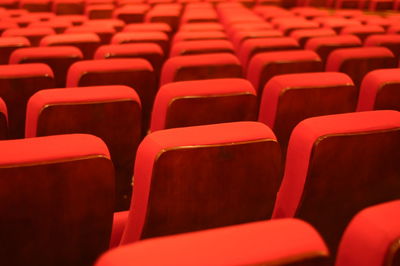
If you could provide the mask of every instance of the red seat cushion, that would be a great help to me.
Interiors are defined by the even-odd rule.
[[[212,53],[234,53],[234,48],[231,42],[224,40],[199,40],[197,41],[183,41],[177,42],[171,47],[170,56],[171,57],[183,55],[203,54]]]

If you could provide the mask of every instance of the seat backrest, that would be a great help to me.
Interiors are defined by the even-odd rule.
[[[256,222],[203,231],[141,241],[133,244],[120,247],[106,253],[97,261],[96,266],[125,266],[138,264],[157,265],[163,264],[174,265],[256,265],[260,264],[273,265],[294,265],[315,262],[321,262],[329,253],[320,235],[308,223],[295,219],[281,219],[268,221]]]
[[[114,197],[114,173],[113,168],[106,145],[98,138],[90,135],[74,134],[17,140],[1,141],[0,146],[1,153],[0,160],[0,210],[1,214],[0,227],[1,250],[0,255],[2,263],[6,265],[90,265],[103,252],[108,248],[112,225]]]
[[[306,119],[295,128],[291,136],[286,159],[285,174],[278,194],[273,218],[296,216],[309,222],[322,234],[333,254],[335,254],[340,238],[346,226],[352,217],[359,211],[371,205],[400,198],[400,165],[397,160],[400,156],[400,113],[396,111],[372,111],[324,116]]]
[[[271,130],[260,122],[234,122],[211,125],[179,128],[157,131],[147,135],[140,145],[137,153],[134,174],[133,196],[129,215],[121,243],[127,243],[146,238],[187,232],[242,223],[268,219],[271,215],[277,189],[280,183],[280,148]]]

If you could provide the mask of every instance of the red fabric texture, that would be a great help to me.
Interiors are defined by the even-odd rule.
[[[172,41],[172,44],[176,44],[175,43],[180,41],[197,40],[201,40],[220,39],[227,39],[227,38],[226,34],[220,31],[203,31],[197,32],[185,31],[181,31],[176,33]]]
[[[328,250],[321,237],[312,226],[300,220],[294,219],[284,219],[279,220],[256,222],[178,235],[146,240],[112,250],[106,253],[97,261],[96,266],[159,265],[238,265],[273,264],[285,261],[291,261],[302,260],[302,256],[311,254],[328,255]]]
[[[114,248],[118,246],[121,240],[122,235],[126,225],[129,213],[129,211],[122,211],[120,212],[115,212],[114,214],[112,228],[110,243],[110,248]]]
[[[314,73],[308,73],[290,74],[274,76],[265,86],[261,100],[259,116],[258,120],[273,128],[275,123],[276,115],[279,105],[279,100],[287,89],[300,88],[325,87],[331,86],[332,87],[353,84],[353,82],[350,77],[345,74],[336,72],[316,72]]]
[[[1,97],[0,99],[0,112],[3,113],[6,118],[7,122],[8,120],[8,114],[7,107],[3,99]]]
[[[226,123],[210,125],[178,128],[157,131],[147,135],[139,146],[135,162],[133,194],[128,221],[124,233],[122,237],[121,244],[125,244],[134,242],[140,239],[141,234],[146,217],[147,207],[147,203],[149,195],[154,161],[159,153],[166,149],[183,146],[191,146],[206,145],[241,142],[253,140],[268,139],[277,140],[271,129],[259,122],[234,122],[232,123]]]
[[[379,34],[385,33],[385,31],[383,27],[376,25],[358,25],[354,26],[349,26],[345,27],[341,30],[341,34],[350,34],[365,33],[376,34],[381,33]]]
[[[251,81],[253,85],[256,89],[261,86],[260,82],[262,73],[264,68],[270,64],[286,63],[293,62],[316,61],[320,61],[319,56],[315,52],[311,51],[303,50],[298,51],[287,51],[269,52],[256,54],[250,61],[248,65],[247,72],[247,78]]]
[[[83,25],[81,26],[70,27],[65,30],[65,34],[85,33],[104,33],[113,34],[117,31],[110,25],[107,26],[103,25],[101,27],[94,25]]]
[[[384,47],[362,47],[360,48],[348,48],[338,49],[334,51],[329,55],[326,66],[326,71],[340,71],[340,67],[346,60],[353,59],[361,59],[389,57],[394,57],[393,53],[388,49]]]
[[[247,39],[263,38],[278,37],[283,37],[283,33],[278,30],[274,30],[270,29],[272,30],[254,30],[238,31],[232,35],[232,41],[235,47],[238,49],[240,48],[242,43]]]
[[[364,112],[341,114],[316,117],[304,120],[297,125],[292,133],[289,143],[286,160],[285,171],[281,186],[278,193],[273,215],[273,218],[278,218],[293,217],[300,202],[303,191],[304,184],[306,180],[308,168],[310,162],[312,149],[315,142],[318,138],[326,135],[347,133],[370,132],[386,129],[391,129],[400,127],[400,112],[394,111],[372,111],[370,112]]]
[[[222,24],[213,22],[199,22],[197,23],[190,23],[182,25],[179,30],[182,31],[224,31],[224,28]]]
[[[367,46],[383,46],[386,44],[400,44],[400,35],[396,34],[379,34],[375,35],[370,35],[365,41],[364,45]]]
[[[135,57],[135,56],[139,57],[144,54],[155,54],[160,56],[164,56],[163,51],[160,46],[154,43],[129,43],[131,44],[115,45],[103,45],[97,49],[95,54],[94,59],[104,59],[110,57],[111,55],[116,56],[121,56],[121,57],[125,55],[129,57]]]
[[[206,51],[211,51],[211,52],[216,50],[220,52],[229,52],[234,53],[234,48],[231,42],[226,40],[200,40],[196,41],[181,41],[174,44],[171,49],[170,53],[170,57],[182,55],[182,52],[193,51],[203,52]]]
[[[43,76],[47,76],[54,77],[51,69],[48,65],[39,63],[34,63],[30,64],[22,64],[4,65],[0,65],[0,78],[3,79],[9,78],[28,77]]]
[[[381,69],[372,71],[367,74],[364,78],[361,85],[357,109],[357,111],[368,111],[374,109],[375,101],[377,94],[382,87],[386,84],[391,84],[396,83],[400,85],[400,68],[395,68],[393,69]]]
[[[149,32],[142,31],[138,31],[140,32],[121,32],[114,35],[111,41],[112,44],[119,44],[131,42],[146,42],[163,41],[167,42],[168,40],[168,36],[166,33],[158,31]]]
[[[144,32],[151,31],[159,31],[167,33],[170,33],[172,30],[170,26],[166,23],[161,23],[154,22],[156,23],[134,23],[126,25],[123,29],[123,32],[135,32],[146,31]]]
[[[88,73],[92,73],[113,72],[132,72],[138,70],[147,70],[152,71],[153,69],[150,63],[143,59],[139,59],[136,58],[132,59],[113,59],[91,60],[85,60],[74,63],[70,68],[67,75],[67,87],[78,87],[80,78],[84,75]]]
[[[44,28],[13,28],[5,30],[2,34],[2,36],[8,37],[15,36],[42,36],[55,34],[54,30],[52,28],[48,27],[47,28],[43,27]]]
[[[100,155],[110,159],[110,157],[106,144],[99,138],[92,135],[82,134],[70,134],[66,135],[58,135],[42,137],[4,141],[0,142],[0,148],[2,152],[0,155],[0,165],[27,164],[42,162],[57,161],[75,158]]]
[[[17,64],[27,59],[53,58],[69,58],[74,57],[79,58],[83,58],[82,52],[78,48],[71,46],[59,46],[57,47],[42,47],[22,48],[15,51],[11,54],[10,59],[10,64]]]
[[[64,34],[50,35],[43,38],[41,41],[40,45],[43,46],[48,46],[78,43],[83,43],[87,42],[100,43],[100,39],[97,34],[93,33],[66,33]]]
[[[241,65],[237,57],[229,53],[216,53],[214,54],[193,55],[187,56],[178,56],[170,58],[163,64],[160,80],[160,86],[170,82],[174,82],[175,78],[176,72],[180,69],[188,67],[216,66],[221,65]]]
[[[109,102],[123,99],[126,100],[128,99],[140,103],[139,97],[133,89],[127,86],[117,85],[113,86],[100,86],[82,87],[62,89],[53,89],[41,90],[34,94],[29,100],[27,106],[27,114],[25,131],[25,135],[27,138],[36,136],[37,122],[42,110],[48,105],[60,105],[65,103],[72,104],[79,104],[95,102]]]
[[[385,263],[386,256],[390,248],[400,237],[400,229],[399,225],[400,217],[400,201],[396,200],[367,208],[357,214],[352,220],[345,231],[340,244],[335,266],[346,266],[355,265],[362,266],[385,265],[390,265]]]
[[[30,44],[29,40],[25,37],[19,36],[15,36],[17,37],[1,37],[0,40],[0,47],[23,47],[30,46]]]
[[[345,35],[341,36],[320,37],[311,38],[311,39],[307,41],[305,48],[309,50],[317,50],[319,47],[327,45],[333,46],[334,45],[356,45],[360,46],[362,45],[361,41],[358,37],[351,35]]]
[[[168,107],[173,100],[178,97],[191,96],[207,96],[228,94],[241,93],[246,93],[256,94],[254,89],[250,82],[244,79],[213,79],[209,80],[205,80],[187,81],[171,83],[165,85],[160,88],[157,94],[153,108],[150,129],[152,131],[164,129],[167,116]]]
[[[307,39],[316,37],[320,37],[335,36],[336,34],[337,33],[333,30],[328,28],[323,28],[319,29],[301,29],[295,30],[290,33],[290,37],[292,37],[299,41],[303,39]]]

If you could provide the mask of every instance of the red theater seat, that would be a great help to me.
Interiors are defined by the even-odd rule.
[[[210,124],[239,121],[252,121],[256,120],[257,108],[257,97],[254,89],[249,81],[242,79],[213,79],[209,80],[187,81],[166,84],[159,89],[155,101],[153,109],[150,130],[153,131],[169,128]]]
[[[396,200],[367,208],[358,213],[352,220],[348,226],[341,240],[335,266],[343,266],[358,265],[362,266],[373,265],[399,265],[400,259],[398,246],[400,235],[400,219],[399,215],[400,211],[400,201]]]
[[[180,41],[175,43],[171,48],[170,57],[188,55],[200,54],[219,53],[230,53],[234,54],[234,48],[231,42],[227,40],[199,40],[197,41]]]
[[[17,28],[20,26],[14,21],[9,20],[5,20],[1,21],[0,19],[0,34],[1,34],[6,30],[12,28]]]
[[[342,234],[350,219],[359,211],[371,205],[400,198],[400,165],[397,160],[400,156],[400,113],[395,111],[372,111],[324,116],[306,119],[296,126],[290,138],[286,161],[285,173],[276,201],[273,218],[297,217],[309,222],[320,232],[327,243],[334,257]]]
[[[267,52],[256,54],[249,63],[247,69],[247,78],[251,81],[257,92],[259,99],[261,99],[264,86],[273,76],[277,75],[294,73],[315,72],[319,72],[323,70],[323,66],[319,57],[315,52],[303,50],[287,51]]]
[[[171,27],[168,24],[164,23],[134,23],[126,25],[123,29],[123,32],[153,32],[158,31],[166,33],[169,37],[171,35],[172,31]]]
[[[72,46],[61,46],[57,47],[42,47],[24,48],[18,49],[13,52],[10,57],[10,64],[38,63],[42,63],[46,64],[51,67],[54,74],[55,84],[56,87],[65,87],[66,81],[66,74],[70,66],[83,58],[81,51],[77,48]]]
[[[354,85],[350,77],[342,73],[332,72],[321,72],[317,73],[311,73],[291,74],[274,76],[265,86],[262,96],[259,117],[259,121],[264,123],[273,129],[282,148],[282,152],[286,151],[290,135],[297,124],[306,118],[331,114],[354,112],[357,104],[358,90]]]
[[[339,49],[334,51],[329,55],[326,66],[326,71],[336,71],[343,72],[349,75],[353,80],[356,86],[360,86],[362,80],[365,75],[369,72],[376,69],[387,68],[392,68],[396,67],[398,63],[392,52],[388,49],[384,47],[363,47],[359,48],[351,48]]]
[[[124,59],[116,58],[118,59],[90,60],[77,62],[70,67],[67,77],[67,87],[76,87],[100,85],[125,85],[130,87],[136,91],[140,98],[142,106],[142,125],[143,132],[146,132],[149,124],[150,113],[157,89],[155,79],[155,75],[151,64],[147,61],[140,58]]]
[[[341,36],[319,37],[315,37],[308,40],[305,45],[305,49],[312,50],[316,52],[320,57],[323,63],[326,64],[326,61],[331,52],[337,49],[344,48],[360,47],[362,44],[361,40],[357,37],[353,35],[345,35]]]
[[[394,55],[398,58],[399,58],[400,54],[400,34],[380,34],[378,35],[371,35],[365,40],[364,45],[367,46],[380,46],[385,47],[391,50]]]
[[[111,40],[111,39],[116,32],[115,28],[111,25],[100,25],[102,26],[96,25],[81,25],[83,26],[79,26],[71,27],[67,28],[64,33],[69,34],[93,33],[97,34],[102,44],[109,44]]]
[[[0,145],[1,154],[0,159],[0,208],[1,212],[0,233],[2,240],[0,258],[3,265],[91,265],[100,254],[107,250],[112,226],[114,188],[114,175],[113,166],[106,145],[98,138],[90,135],[74,134],[16,140],[2,141]]]
[[[239,49],[243,43],[247,40],[252,39],[257,39],[261,38],[263,39],[277,37],[283,37],[283,33],[278,30],[274,30],[270,29],[272,30],[257,30],[259,31],[254,30],[248,31],[250,30],[242,31],[238,31],[232,34],[232,41],[236,48]]]
[[[348,34],[357,35],[355,36],[359,37],[362,42],[369,36],[373,34],[384,34],[385,32],[384,28],[380,26],[376,25],[361,25],[359,26],[348,26],[343,28],[340,33],[343,35]]]
[[[40,44],[42,46],[74,46],[80,49],[85,59],[92,59],[95,51],[101,45],[101,41],[98,35],[94,33],[78,33],[76,34],[62,34],[47,36],[43,38]]]
[[[238,23],[231,25],[229,25],[226,29],[229,35],[233,35],[235,32],[242,31],[251,31],[256,30],[254,31],[265,30],[269,30],[273,29],[273,26],[270,24],[266,22],[246,22],[242,23]]]
[[[114,6],[113,4],[96,4],[92,5],[86,6],[85,12],[86,16],[90,19],[111,19],[113,14]]]
[[[24,138],[24,131],[26,110],[26,106],[29,99],[34,93],[40,90],[54,87],[53,72],[47,65],[41,64],[23,64],[19,65],[0,65],[0,96],[7,106],[8,112],[8,129],[9,127],[8,137],[13,139],[18,138]]]
[[[141,104],[138,96],[132,88],[125,86],[94,86],[92,87],[85,87],[61,89],[42,90],[32,96],[28,103],[27,110],[26,130],[25,134],[26,138],[41,136],[80,133],[91,134],[100,138],[107,144],[115,169],[115,186],[116,190],[115,205],[116,210],[128,210],[132,191],[131,186],[135,154],[141,138]]]
[[[238,55],[240,60],[244,67],[246,67],[248,63],[252,58],[254,56],[259,53],[266,52],[278,51],[283,50],[296,50],[300,49],[299,43],[293,38],[287,37],[277,37],[275,38],[265,38],[249,39],[243,42],[239,50]]]
[[[49,28],[13,28],[5,30],[2,34],[3,37],[17,37],[15,36],[25,37],[29,40],[31,45],[34,46],[38,46],[42,38],[48,35],[56,34],[55,33],[55,31],[51,28],[47,27]]]
[[[132,23],[144,22],[144,18],[150,7],[146,4],[133,4],[131,5],[127,5],[114,9],[113,13],[113,17],[119,19],[123,21],[127,24]]]
[[[60,15],[79,15],[84,14],[84,7],[85,5],[84,0],[53,0],[53,3],[52,10],[55,14]]]
[[[187,55],[188,56],[177,56],[169,58],[163,65],[160,81],[161,85],[172,82],[181,81],[205,79],[228,78],[242,78],[242,68],[237,57],[229,53],[215,53],[213,54]]]
[[[395,68],[393,69],[384,69],[376,70],[372,71],[365,76],[361,84],[360,91],[359,100],[358,104],[357,111],[364,111],[381,109],[385,110],[389,109],[396,110],[400,111],[400,69]]]
[[[125,24],[122,20],[116,19],[90,19],[92,20],[87,20],[82,24],[85,26],[101,28],[106,27],[112,27],[118,32],[122,30],[125,26]]]
[[[338,17],[323,17],[319,19],[316,19],[314,20],[320,23],[322,27],[326,28],[330,28],[334,30],[338,33],[340,33],[341,29],[348,26],[355,26],[363,24],[358,20],[354,19],[350,19]]]
[[[8,137],[8,114],[7,107],[5,103],[1,97],[0,99],[0,139],[7,139]]]
[[[337,33],[333,30],[328,28],[325,28],[321,29],[301,29],[295,30],[291,32],[290,37],[295,38],[299,43],[301,47],[305,47],[306,42],[310,39],[313,38],[318,37],[322,37],[335,36],[336,34]]]
[[[319,28],[319,23],[318,23],[314,21],[293,19],[293,21],[291,20],[286,20],[279,23],[277,28],[282,31],[285,35],[290,35],[291,32],[295,30],[304,29],[315,29]]]
[[[169,39],[167,34],[163,32],[159,31],[139,31],[137,32],[121,32],[114,35],[111,41],[112,44],[116,44],[139,43],[154,43],[159,45],[163,50],[165,54],[167,54],[169,45]]]
[[[100,59],[123,58],[141,58],[145,59],[150,62],[157,76],[159,75],[164,59],[164,55],[163,51],[160,46],[154,43],[129,43],[131,44],[113,45],[104,45],[98,48],[95,54],[94,59]]]
[[[30,43],[28,39],[24,37],[1,37],[0,40],[0,64],[8,64],[11,53],[17,49],[27,47],[31,46],[30,45]]]
[[[184,24],[178,29],[181,31],[192,31],[196,32],[199,31],[224,31],[224,27],[222,24],[213,22],[205,22],[201,23],[194,23]]]
[[[211,8],[209,9],[196,9],[192,11],[187,9],[186,10],[181,17],[181,24],[192,23],[197,23],[214,22],[218,22],[218,16],[216,12]]]
[[[51,10],[51,1],[49,0],[20,0],[19,3],[19,8],[24,9],[30,12],[50,12]]]
[[[180,8],[168,8],[170,7],[164,8],[156,8],[157,6],[151,10],[146,14],[145,18],[145,22],[160,22],[168,24],[173,29],[171,30],[176,31],[178,29],[180,18],[180,12],[181,14]]]
[[[174,44],[181,41],[189,41],[210,40],[227,40],[227,36],[224,32],[218,31],[178,31],[174,36],[173,41],[172,39],[172,44]]]
[[[207,265],[255,265],[261,262],[265,264],[277,265],[283,263],[303,263],[312,262],[317,263],[322,261],[324,257],[328,256],[329,252],[318,232],[305,222],[294,219],[257,222],[204,231],[148,240],[125,246],[106,253],[97,261],[96,266],[123,266],[144,264],[151,265],[167,264],[172,265],[190,265],[194,266]]]
[[[53,29],[55,33],[60,34],[64,32],[66,28],[71,27],[73,23],[67,20],[50,20],[48,21],[40,21],[29,24],[28,28],[43,28],[41,27],[51,28]]]
[[[146,136],[139,147],[135,161],[133,195],[130,211],[121,241],[124,244],[147,238],[194,231],[248,222],[268,219],[271,215],[276,193],[280,183],[280,149],[273,133],[267,126],[257,122],[234,122],[220,124],[162,130],[154,132]]]

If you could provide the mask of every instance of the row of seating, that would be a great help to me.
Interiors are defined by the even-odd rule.
[[[292,219],[281,219],[264,222],[257,222],[201,232],[182,234],[182,235],[142,241],[137,243],[118,248],[108,252],[99,259],[95,266],[155,265],[163,264],[174,265],[252,265],[256,264],[291,265],[322,265],[329,252],[319,234],[309,225],[300,220]],[[400,201],[397,200],[368,208],[358,213],[351,221],[347,227],[341,240],[335,266],[367,265],[399,265],[398,239],[400,235],[398,227],[398,212],[400,208]]]
[[[396,111],[372,111],[322,116],[306,119],[299,123],[294,130],[289,143],[283,178],[282,178],[280,146],[270,127],[258,122],[236,122],[161,130],[148,134],[138,147],[134,169],[133,190],[131,206],[129,211],[114,213],[114,170],[107,147],[99,138],[89,135],[75,134],[0,141],[0,172],[0,201],[2,216],[0,229],[2,238],[7,245],[0,254],[6,254],[2,261],[8,265],[21,265],[28,262],[35,265],[88,265],[109,246],[114,247],[148,238],[188,232],[263,220],[297,217],[307,221],[320,232],[334,259],[342,235],[351,218],[359,211],[369,206],[399,198],[400,184],[398,159],[400,155],[400,113]],[[63,247],[57,246],[49,243],[62,243]]]

